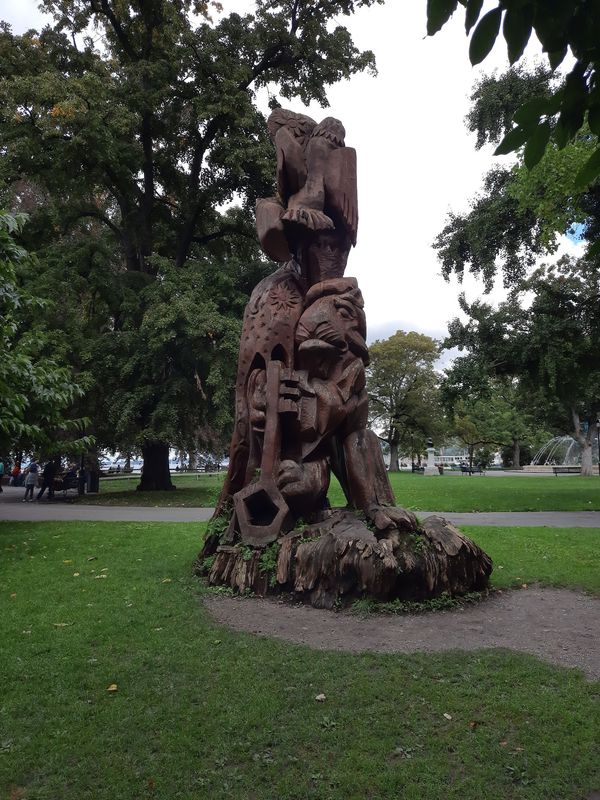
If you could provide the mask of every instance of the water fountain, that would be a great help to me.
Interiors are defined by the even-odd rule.
[[[547,442],[536,452],[530,464],[524,467],[524,471],[537,472],[551,472],[553,466],[579,466],[581,462],[581,447],[573,437],[566,435],[554,437]],[[598,464],[598,444],[595,439],[592,444],[592,460],[594,464]]]

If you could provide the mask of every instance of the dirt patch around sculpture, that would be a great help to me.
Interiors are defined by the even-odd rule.
[[[372,614],[362,617],[349,612],[334,613],[302,605],[294,605],[275,599],[208,597],[203,600],[217,622],[237,630],[276,638],[322,650],[371,651],[390,653],[436,652],[448,650],[475,650],[485,648],[506,648],[534,655],[552,664],[581,669],[589,680],[600,680],[600,598],[569,590],[531,586],[526,589],[497,592],[482,602],[449,611],[394,615]]]

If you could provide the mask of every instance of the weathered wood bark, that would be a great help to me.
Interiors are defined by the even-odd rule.
[[[175,487],[171,481],[169,465],[169,445],[165,443],[155,442],[142,447],[143,467],[140,483],[136,488],[141,491],[175,490]]]
[[[442,517],[432,516],[425,519],[417,533],[404,533],[394,530],[379,539],[355,513],[343,510],[334,512],[322,522],[301,530],[293,531],[279,538],[269,558],[265,559],[259,550],[248,553],[248,547],[220,545],[215,541],[205,549],[197,564],[198,574],[207,574],[210,585],[226,585],[241,593],[248,591],[261,595],[270,592],[288,592],[296,598],[320,608],[331,608],[364,595],[382,600],[421,600],[438,596],[443,593],[458,595],[485,589],[492,567],[491,559],[475,544]],[[211,548],[215,555],[206,559]]]
[[[520,466],[520,443],[518,439],[513,439],[513,447],[512,464],[513,468],[518,469]]]
[[[389,472],[398,472],[399,470],[398,447],[398,443],[394,442],[390,442],[390,459]]]
[[[575,409],[572,409],[572,416],[574,428],[574,432],[573,436],[581,448],[581,476],[590,476],[593,474],[592,457],[592,442],[597,434],[597,429],[596,414],[590,419],[584,421],[587,422],[587,431],[584,427],[579,415]]]

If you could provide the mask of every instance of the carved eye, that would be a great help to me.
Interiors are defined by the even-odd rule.
[[[354,318],[354,310],[351,305],[343,301],[339,300],[335,300],[334,303],[335,308],[337,309],[342,318],[349,320]]]

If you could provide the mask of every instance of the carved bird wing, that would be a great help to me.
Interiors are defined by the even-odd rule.
[[[275,135],[275,143],[277,158],[277,190],[280,198],[285,206],[289,198],[300,190],[305,183],[307,175],[304,149],[288,128],[282,126]]]
[[[342,147],[332,151],[328,159],[325,174],[325,211],[333,218],[336,223],[341,222],[350,236],[353,245],[356,244],[358,221],[357,178],[357,171],[356,152],[354,148]]]
[[[277,107],[270,115],[267,123],[270,136],[276,147],[277,161],[277,186],[280,197],[284,203],[303,186],[306,180],[306,168],[304,152],[306,144],[316,126],[316,122],[310,117]]]

